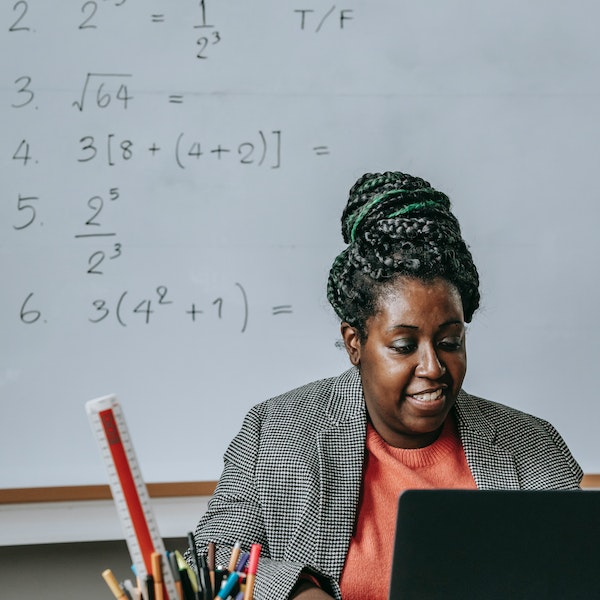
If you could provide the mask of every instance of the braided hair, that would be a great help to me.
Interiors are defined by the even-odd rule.
[[[452,212],[449,198],[421,178],[398,172],[364,174],[351,188],[348,201],[341,218],[343,239],[348,246],[336,257],[330,270],[326,296],[339,318],[357,329],[362,340],[367,340],[366,321],[377,311],[377,303],[386,286],[400,276],[415,278],[426,281],[439,277],[453,284],[460,294],[466,322],[470,322],[479,304],[479,277],[470,252],[461,235],[460,225]]]

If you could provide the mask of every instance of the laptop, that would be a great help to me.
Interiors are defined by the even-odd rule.
[[[571,600],[600,598],[600,491],[408,490],[399,497],[389,600],[522,600]]]

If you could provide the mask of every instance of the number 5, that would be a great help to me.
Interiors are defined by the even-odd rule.
[[[37,197],[32,196],[30,197],[24,197],[19,194],[17,205],[17,211],[30,211],[30,218],[24,224],[20,225],[13,225],[14,230],[20,230],[24,229],[33,223],[36,217],[36,211],[34,206],[30,202],[40,199]]]

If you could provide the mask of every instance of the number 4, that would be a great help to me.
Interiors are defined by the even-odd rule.
[[[13,156],[13,160],[23,160],[23,165],[26,165],[28,161],[32,158],[30,154],[30,148],[29,144],[26,140],[22,140]]]

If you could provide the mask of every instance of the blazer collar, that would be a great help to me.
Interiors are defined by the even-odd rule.
[[[337,423],[343,421],[364,417],[366,418],[366,410],[364,400],[362,384],[359,371],[356,367],[352,367],[337,377],[328,400],[326,408],[326,416],[330,419],[331,423]]]

